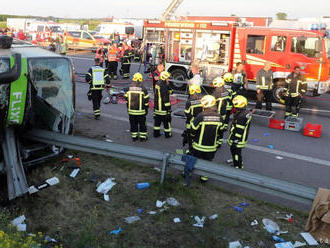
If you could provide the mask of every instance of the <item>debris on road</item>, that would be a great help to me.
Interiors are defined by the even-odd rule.
[[[161,202],[163,201],[157,200],[156,203],[156,207],[160,208],[164,206],[163,205],[165,204],[165,201]]]
[[[286,216],[284,217],[277,217],[275,218],[285,220],[291,223],[293,223],[293,214],[286,214]]]
[[[45,237],[45,241],[50,242],[57,243],[57,241],[53,238],[49,237],[51,236],[46,235]]]
[[[112,189],[115,184],[116,186],[116,183],[112,181],[115,180],[110,178],[109,178],[104,181],[104,182],[97,186],[96,192],[97,191],[99,193],[104,195],[104,199],[105,201],[109,201],[110,199],[109,194],[108,196],[108,192]]]
[[[157,214],[157,212],[155,211],[149,211],[148,214],[153,215]]]
[[[24,215],[22,215],[16,218],[11,222],[13,226],[16,226],[17,230],[20,231],[26,232],[26,227],[27,227],[25,223],[24,222],[26,219]]]
[[[60,182],[58,178],[57,177],[53,177],[48,179],[43,183],[38,185],[39,186],[33,186],[35,185],[30,186],[28,190],[30,195],[31,194],[32,194],[44,189],[49,188],[47,187],[53,186],[59,183]]]
[[[122,230],[122,229],[120,226],[119,229],[110,231],[110,235],[114,234],[112,235],[118,235]]]
[[[275,235],[272,236],[272,237],[274,241],[281,242],[282,243],[286,242],[284,239],[279,237]]]
[[[166,203],[171,206],[179,206],[180,204],[175,198],[171,197],[169,197],[168,199],[167,197]]]
[[[236,211],[240,213],[242,213],[244,209],[243,208],[238,206],[234,206],[233,208],[235,212]]]
[[[275,244],[275,247],[278,248],[294,248],[293,244],[290,242],[282,242],[284,243],[279,243]]]
[[[140,220],[142,219],[138,216],[129,216],[131,217],[126,217],[125,220],[126,223],[130,224]]]
[[[308,244],[308,245],[313,246],[319,245],[318,244],[318,243],[310,233],[304,232],[302,233],[300,233],[300,234]]]
[[[276,156],[276,159],[281,160],[283,160],[283,157],[279,156]]]
[[[143,210],[143,209],[140,208],[137,210],[138,214],[142,214]]]
[[[139,190],[149,188],[150,187],[150,183],[146,182],[141,182],[143,183],[138,183],[136,184],[136,188]]]
[[[278,225],[278,224],[273,221],[269,219],[264,218],[263,220],[262,218],[262,222],[264,225],[264,229],[268,230],[266,231],[268,232],[274,234],[272,233],[276,233],[281,230],[280,229]]]
[[[218,218],[218,214],[216,214],[209,216],[210,221],[211,220],[214,220]]]
[[[255,226],[259,224],[257,220],[256,219],[252,222],[251,223],[250,225],[252,226]]]
[[[201,219],[199,216],[194,216],[194,221],[195,219],[196,223],[192,225],[195,227],[203,228],[206,217],[204,215]]]
[[[79,172],[81,170],[78,168],[76,169],[75,169],[71,172],[70,176],[71,178],[75,178]]]
[[[294,241],[296,242],[292,245],[296,248],[302,247],[307,245],[307,243],[298,241]]]
[[[235,242],[230,242],[229,244],[229,248],[243,248],[243,247],[239,241],[233,241]]]
[[[249,206],[249,204],[244,202],[243,202],[239,204],[243,207],[245,207]]]
[[[180,218],[175,218],[173,219],[174,223],[180,223],[181,222]]]

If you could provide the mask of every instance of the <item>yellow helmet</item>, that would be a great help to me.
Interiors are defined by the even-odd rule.
[[[141,73],[137,72],[139,73],[135,73],[133,76],[133,79],[131,79],[135,82],[142,82],[143,81],[143,77]]]
[[[201,99],[201,103],[204,108],[209,108],[215,106],[216,102],[216,101],[215,97],[214,97],[210,95],[206,95]]]
[[[162,72],[161,72],[160,76],[161,80],[165,80],[169,78],[171,75],[169,72],[165,71],[164,71]]]
[[[234,97],[232,101],[234,107],[237,108],[242,108],[246,107],[248,103],[247,98],[241,95],[238,95]]]
[[[197,84],[193,84],[189,86],[189,91],[190,95],[196,94],[197,93],[201,93],[201,89],[199,85]]]
[[[225,82],[228,83],[234,82],[233,81],[233,74],[228,72],[226,73],[225,73],[223,77]]]
[[[221,77],[217,77],[213,80],[212,85],[215,87],[221,87],[225,85],[225,82],[223,78]]]

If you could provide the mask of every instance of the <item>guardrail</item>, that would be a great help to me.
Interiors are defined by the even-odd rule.
[[[162,167],[161,184],[164,180],[168,166],[182,170],[184,164],[181,160],[181,156],[149,149],[135,147],[96,140],[82,137],[70,136],[43,130],[33,130],[24,135],[26,138],[44,143],[60,146],[70,149],[103,155],[118,158],[130,160],[136,162],[148,164]],[[211,178],[227,183],[261,192],[266,193],[296,202],[311,205],[316,194],[317,189],[277,179],[272,178],[233,168],[225,165],[217,164],[198,159],[195,165],[194,173],[200,175],[205,175]]]

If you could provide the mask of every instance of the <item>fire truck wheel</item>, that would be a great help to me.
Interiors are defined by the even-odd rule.
[[[183,81],[182,83],[178,82],[174,82],[170,81],[170,85],[174,90],[185,91],[186,89],[186,84],[185,82],[187,78],[186,72],[184,70],[180,69],[175,69],[169,73],[171,73],[171,79],[177,80],[179,81]]]
[[[273,89],[273,97],[276,102],[283,104],[285,104],[285,101],[283,93],[284,93],[284,87],[282,86],[277,86],[277,87]]]

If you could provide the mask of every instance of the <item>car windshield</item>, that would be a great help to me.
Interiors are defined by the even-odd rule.
[[[35,86],[37,90],[37,95],[43,99],[53,107],[65,115],[70,118],[74,115],[73,96],[73,88],[71,78],[71,68],[70,64],[68,60],[63,58],[35,58],[29,60],[29,67],[31,75],[31,79]]]

